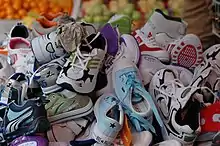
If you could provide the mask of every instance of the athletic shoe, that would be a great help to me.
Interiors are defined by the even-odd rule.
[[[165,33],[170,39],[169,40],[175,40],[184,36],[186,33],[187,24],[180,18],[176,17],[172,17],[165,14],[160,10],[158,9],[156,9],[148,20],[146,24],[139,30],[144,33],[146,37],[148,36],[152,36],[154,37],[159,34],[161,33]],[[168,43],[170,41],[166,42]],[[158,43],[160,43],[159,41]]]
[[[144,81],[144,85],[149,85],[150,82],[152,78],[155,74],[155,73],[161,69],[167,68],[171,69],[176,72],[177,75],[181,82],[186,86],[190,84],[192,82],[193,76],[192,72],[191,72],[187,69],[183,67],[171,65],[167,65],[163,64],[160,60],[155,57],[148,55],[142,55],[140,61],[139,65],[139,69]]]
[[[93,111],[93,105],[91,100],[90,97],[81,95],[65,90],[59,93],[52,93],[47,96],[47,100],[49,100],[49,104],[48,102],[45,107],[46,108],[49,121],[53,124],[59,123],[74,119],[79,118],[85,116],[89,114]]]
[[[149,90],[157,106],[161,116],[164,122],[166,130],[162,132],[164,140],[169,140],[174,139],[180,142],[185,145],[192,144],[201,130],[200,123],[200,118],[199,113],[201,108],[209,105],[213,103],[216,99],[216,97],[209,88],[203,87],[202,88],[189,86],[185,87],[177,77],[177,75],[172,70],[168,69],[162,69],[156,73],[153,77],[151,81]],[[206,99],[206,92],[212,94],[212,98]]]
[[[119,132],[122,128],[124,120],[124,114],[123,110],[117,99],[113,94],[104,94],[97,100],[95,105],[94,108],[94,113],[97,121],[94,127],[93,134],[92,133],[93,138],[97,141],[97,143],[104,145],[110,145],[113,143]]]
[[[50,33],[45,35],[40,36],[35,38],[31,41],[32,49],[39,64],[44,64],[50,62],[50,61],[60,57],[64,55],[65,53],[65,51],[63,47],[58,39],[58,33],[55,31],[54,31]]]
[[[23,136],[19,137],[13,140],[10,144],[10,146],[23,146],[21,145],[25,146],[23,145],[32,146],[48,146],[48,141],[47,139],[40,136]]]
[[[58,86],[56,83],[57,78],[63,66],[66,61],[65,56],[63,56],[61,57],[41,66],[35,71],[30,80],[30,85],[32,85],[32,82],[33,80],[37,82],[40,86],[44,94],[48,94],[56,92],[62,89],[62,87]]]
[[[9,140],[9,141],[23,135],[30,135],[34,133],[43,133],[49,130],[50,125],[48,120],[47,119],[46,111],[42,102],[38,97],[37,99],[35,99],[27,100],[24,104],[20,105],[18,105],[12,102],[8,107],[8,109],[6,112],[4,119],[3,127],[5,128],[4,133],[4,135],[5,139]]]
[[[151,133],[148,131],[144,131],[140,132],[132,133],[132,142],[133,146],[147,146],[147,145],[149,146],[152,142],[153,137]]]
[[[124,15],[118,15],[118,14],[113,16],[109,19],[108,23],[109,23],[114,27],[116,27],[117,26],[119,30],[120,33],[123,34],[130,34],[131,32],[132,21],[131,20],[128,16]]]
[[[51,142],[68,142],[75,139],[76,136],[79,135],[86,126],[88,122],[88,120],[82,118],[78,118],[78,119],[73,120],[58,124],[56,124],[52,125],[50,130],[47,133],[48,140]]]
[[[106,39],[99,33],[95,34],[88,36],[84,41],[83,40],[81,45],[76,48],[78,49],[74,51],[68,59],[59,75],[57,80],[56,83],[65,89],[66,89],[80,93],[87,93],[92,92],[95,88],[97,81],[97,76],[99,71],[102,66],[105,55],[107,51],[107,46]]]
[[[183,146],[181,143],[176,140],[167,140],[153,145],[154,146]]]
[[[12,66],[15,70],[16,73],[21,73],[25,74],[25,75],[30,77],[34,71],[35,69],[35,57],[33,53],[31,47],[30,49],[31,45],[26,39],[19,37],[13,37],[15,38],[11,38],[8,47],[9,57],[9,61]]]
[[[27,27],[21,23],[20,22],[18,23],[14,26],[13,27],[10,31],[9,36],[10,34],[10,38],[15,37],[21,37],[27,39],[28,39],[29,35],[29,31]]]
[[[102,77],[101,76],[100,82],[97,83],[98,85],[103,83],[105,80],[106,77],[107,79],[106,84],[100,88],[100,90],[96,92],[97,96],[99,96],[105,93],[111,93],[113,92],[112,79],[112,74],[113,64],[119,60],[121,58],[125,58],[132,61],[133,63],[137,64],[139,63],[140,53],[138,45],[135,39],[132,35],[126,34],[122,34],[119,41],[119,45],[118,49],[117,54],[113,54],[115,55],[114,57],[110,57],[106,59],[104,66],[105,66],[105,70],[106,76]],[[106,65],[107,64],[109,65]]]
[[[70,23],[63,25],[62,24],[59,28],[58,26],[57,32],[58,36],[57,34],[58,40],[59,40],[61,44],[67,52],[71,52],[75,51],[77,47],[81,42],[84,39],[89,35],[89,32],[86,30],[90,29],[85,27],[89,27],[93,29],[93,33],[96,33],[96,30],[92,24],[84,23],[76,23],[72,22],[74,23]]]
[[[7,61],[7,57],[3,55],[0,55],[0,84],[4,85],[5,84],[7,79],[14,73],[14,69],[11,67]]]
[[[154,114],[161,127],[163,127],[163,123],[161,119],[154,103],[149,93],[145,90],[141,80],[140,78],[140,74],[135,64],[125,58],[123,58],[115,62],[113,70],[113,85],[117,97],[122,104],[123,108],[134,126],[138,132],[145,130],[150,130],[155,133],[155,129],[154,128],[151,124],[153,116],[152,116],[154,112]]]
[[[187,34],[182,38],[170,43],[169,44],[167,48],[168,52],[170,53],[171,59],[171,63],[186,67],[187,68],[193,68],[199,65],[203,60],[203,52],[202,45],[200,40],[196,35],[192,34]]]
[[[156,57],[162,61],[163,62],[168,62],[170,61],[170,57],[169,54],[164,47],[159,45],[156,41],[155,37],[152,35],[145,36],[145,34],[140,30],[136,30],[136,31],[132,33],[132,34],[136,39],[139,45],[140,50],[141,54],[146,54]],[[165,38],[164,38],[162,39],[167,39]]]

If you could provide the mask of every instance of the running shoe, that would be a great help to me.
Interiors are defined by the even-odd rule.
[[[203,60],[203,52],[202,45],[200,40],[196,35],[192,34],[187,34],[182,38],[174,41],[168,44],[167,50],[170,54],[171,58],[171,62],[172,64],[176,64],[187,68],[194,68],[200,64]]]
[[[14,69],[16,73],[21,73],[25,74],[25,75],[30,77],[33,73],[35,70],[35,57],[32,51],[30,42],[23,38],[19,37],[13,37],[15,38],[11,38],[8,47],[9,59],[9,63],[11,64]]]
[[[216,146],[220,145],[220,132],[218,132],[215,136],[212,141],[212,145],[210,146]]]
[[[156,132],[152,124],[153,112],[160,126],[163,127],[163,123],[160,117],[156,107],[150,95],[145,89],[142,83],[141,77],[139,72],[135,64],[125,58],[123,58],[115,62],[113,70],[113,86],[115,90],[116,95],[118,99],[121,103],[125,112],[137,131],[139,132],[145,130],[150,130],[154,133]]]
[[[50,62],[50,61],[60,57],[64,55],[65,53],[65,51],[63,47],[58,39],[58,35],[56,31],[53,31],[53,32],[34,38],[31,42],[32,49],[36,58],[39,63],[40,64],[44,64]]]
[[[103,62],[105,55],[107,51],[107,46],[106,39],[99,33],[95,34],[92,34],[82,41],[81,45],[79,45],[75,51],[71,54],[64,66],[58,77],[56,82],[57,84],[65,89],[80,93],[88,93],[92,92],[95,88],[97,81],[98,72],[102,67]]]
[[[95,105],[94,108],[94,113],[97,121],[94,127],[92,135],[93,137],[97,142],[98,143],[104,145],[111,145],[114,141],[118,134],[121,129],[122,129],[124,121],[124,113],[122,107],[117,99],[113,94],[104,94],[97,100]]]
[[[19,137],[13,140],[10,144],[10,146],[48,146],[48,141],[47,139],[40,136],[22,136],[20,137]]]
[[[7,60],[7,57],[3,55],[0,55],[0,84],[4,85],[9,77],[14,73],[14,68],[13,70],[12,66],[10,66]]]
[[[174,139],[180,142],[185,145],[192,145],[201,130],[200,123],[200,118],[199,114],[202,107],[208,106],[216,101],[216,97],[209,88],[203,87],[195,87],[189,86],[185,87],[177,77],[177,75],[172,70],[168,69],[161,69],[160,71],[156,72],[151,81],[149,90],[157,106],[164,123],[165,127],[165,131],[162,131],[162,135],[164,140],[169,140]],[[213,95],[207,100],[206,97],[206,92],[207,92]]]
[[[154,146],[183,146],[181,143],[176,140],[167,140],[153,145]]]
[[[90,97],[74,93],[70,91],[64,90],[64,91],[57,93],[52,93],[48,95],[46,99],[50,102],[45,105],[46,111],[47,109],[47,114],[49,121],[53,124],[59,123],[78,118],[85,116],[89,114],[93,111],[93,106],[92,101],[90,98]]]
[[[71,52],[75,51],[77,47],[81,42],[84,39],[89,35],[90,35],[91,32],[88,31],[90,30],[93,32],[91,33],[96,33],[96,30],[92,24],[90,24],[82,22],[73,22],[63,25],[59,26],[57,30],[57,37],[61,44],[67,52],[71,53]]]
[[[141,54],[146,55],[144,54],[150,55],[156,57],[163,62],[168,62],[170,61],[170,57],[168,52],[166,51],[165,47],[162,46],[157,43],[155,38],[152,34],[147,36],[145,36],[145,34],[140,30],[137,30],[131,34],[136,38],[136,39],[139,45],[140,50]],[[165,36],[163,39],[166,40]]]
[[[155,73],[161,69],[166,68],[173,69],[171,70],[175,71],[178,76],[178,77],[182,83],[186,86],[190,84],[192,81],[193,77],[193,73],[187,69],[183,67],[172,65],[167,65],[163,64],[160,60],[155,57],[145,54],[146,55],[141,55],[141,57],[139,65],[139,69],[144,81],[144,86],[149,85],[150,82],[152,78],[155,74]]]
[[[156,9],[152,14],[145,25],[139,30],[144,33],[146,37],[148,36],[152,36],[154,37],[159,34],[164,32],[169,39],[167,39],[166,43],[169,43],[169,40],[175,40],[184,36],[186,33],[187,24],[180,18],[178,17],[172,17],[165,14],[159,9]],[[165,45],[167,44],[162,44]],[[163,39],[162,41],[164,41]],[[159,41],[158,43],[160,43]]]
[[[56,92],[63,89],[61,88],[63,87],[58,86],[56,83],[57,78],[63,66],[66,61],[66,60],[65,56],[61,56],[60,58],[53,60],[50,62],[41,66],[35,71],[30,80],[30,86],[31,86],[33,81],[36,81],[40,86],[44,94],[48,94]]]
[[[43,133],[49,130],[50,126],[49,122],[47,119],[46,111],[42,102],[39,97],[38,99],[34,99],[26,100],[22,105],[18,105],[13,102],[9,105],[5,115],[3,124],[4,130],[4,135],[5,139],[9,141],[14,139],[20,136],[26,135],[30,135],[36,133]]]

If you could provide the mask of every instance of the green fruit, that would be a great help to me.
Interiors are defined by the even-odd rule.
[[[85,21],[91,23],[93,22],[93,18],[90,16],[86,16],[82,19]]]
[[[102,7],[99,5],[97,5],[93,7],[93,13],[92,11],[93,16],[100,15],[103,13]]]
[[[111,12],[107,10],[108,11],[104,11],[103,14],[105,16],[111,17],[109,16],[111,16]]]
[[[111,18],[108,16],[103,16],[103,20],[106,22]]]
[[[129,3],[129,4],[126,5],[123,11],[123,14],[130,16],[131,16],[132,13],[135,9],[134,5]]]
[[[102,16],[94,16],[93,18],[93,22],[96,23],[104,22],[102,21],[104,20]]]
[[[132,19],[135,20],[139,20],[141,17],[141,13],[138,11],[134,11],[132,15]]]

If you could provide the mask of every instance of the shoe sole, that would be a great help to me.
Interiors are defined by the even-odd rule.
[[[202,46],[199,44],[193,44],[192,46],[192,42],[188,42],[190,38],[188,37],[189,38],[184,38],[181,40],[176,44],[172,44],[167,48],[169,48],[168,51],[170,52],[172,61],[173,64],[177,64],[184,67],[188,68],[192,68],[197,66],[201,63],[203,59],[203,55]],[[191,38],[192,40],[192,37]]]
[[[92,101],[90,98],[89,104],[85,107],[77,110],[73,110],[68,112],[62,113],[54,116],[48,117],[48,119],[52,125],[55,124],[64,122],[75,119],[83,117],[88,115],[93,112],[93,106]]]
[[[50,124],[48,120],[44,117],[39,117],[39,118],[32,122],[32,124],[28,127],[24,129],[18,129],[15,131],[4,135],[5,139],[7,140],[11,140],[16,138],[20,136],[26,135],[30,135],[36,133],[40,133],[47,132],[50,128]]]

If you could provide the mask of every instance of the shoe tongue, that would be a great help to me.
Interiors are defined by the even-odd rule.
[[[100,31],[101,33],[106,39],[108,45],[107,49],[107,53],[110,55],[115,56],[117,54],[118,48],[119,36],[117,31],[116,29],[118,28],[113,28],[108,22]]]

